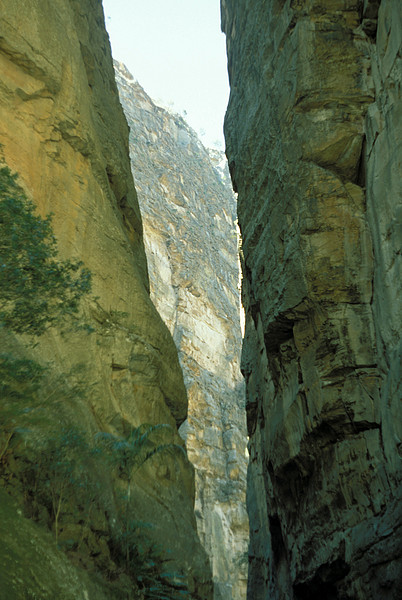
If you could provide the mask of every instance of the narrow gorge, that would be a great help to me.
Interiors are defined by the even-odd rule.
[[[220,0],[222,30],[226,37],[230,95],[224,126],[228,167],[223,152],[206,149],[183,117],[156,104],[122,63],[113,61],[101,0],[1,0],[0,13],[0,600],[400,600],[402,585],[402,521],[401,298],[400,293],[402,100],[402,16],[399,0]],[[240,329],[238,237],[245,332]]]
[[[116,79],[122,104],[130,129],[130,149],[132,169],[144,224],[144,239],[151,285],[151,297],[172,335],[178,349],[189,401],[188,418],[181,426],[180,433],[185,439],[189,457],[195,468],[196,497],[195,511],[200,539],[210,558],[214,582],[215,600],[241,600],[246,598],[248,535],[248,522],[245,505],[247,459],[246,454],[245,391],[240,369],[241,332],[240,327],[239,271],[237,259],[236,205],[224,154],[215,150],[206,150],[195,133],[180,116],[155,105],[151,99],[122,64],[115,63]]]

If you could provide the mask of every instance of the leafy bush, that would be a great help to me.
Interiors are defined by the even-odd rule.
[[[0,353],[0,397],[4,399],[21,399],[36,392],[41,383],[44,370],[44,368],[34,361],[26,358],[17,358],[13,355],[8,353]]]
[[[0,353],[0,397],[2,401],[1,410],[0,445],[0,462],[4,456],[15,433],[24,431],[24,423],[37,406],[37,400],[36,393],[42,381],[44,368],[33,360],[17,358],[11,354]]]
[[[0,327],[15,333],[25,333],[37,337],[62,317],[77,313],[82,296],[91,290],[91,274],[79,261],[59,261],[56,241],[52,230],[50,214],[45,219],[35,214],[35,208],[17,182],[17,175],[12,173],[7,166],[0,166]],[[0,460],[3,458],[15,433],[23,430],[22,424],[40,404],[44,406],[46,397],[37,393],[47,369],[32,360],[15,356],[9,353],[1,353],[0,358],[0,396],[2,400],[0,435]]]
[[[47,327],[55,323],[60,317],[77,313],[80,299],[91,290],[91,273],[83,267],[81,262],[68,260],[62,261],[58,258],[58,251],[51,224],[51,214],[44,218],[35,214],[35,208],[17,182],[17,174],[12,174],[8,166],[1,166],[0,171],[0,324],[17,333],[26,333],[37,336],[43,334]]]
[[[168,560],[161,549],[156,544],[151,544],[142,530],[144,524],[140,524],[133,522],[126,532],[124,543],[129,543],[130,547],[130,563],[128,567],[128,571],[130,575],[137,583],[139,587],[143,592],[145,600],[176,600],[189,599],[189,595],[184,576],[174,571],[169,569]]]
[[[60,430],[56,430],[51,437],[47,439],[46,446],[41,453],[35,466],[35,486],[41,498],[45,504],[50,500],[51,516],[57,543],[58,539],[60,519],[66,509],[78,505],[88,516],[92,507],[96,502],[99,494],[97,482],[91,474],[91,469],[93,454],[92,449],[85,436],[77,427],[64,428],[63,426]]]
[[[109,539],[118,568],[135,581],[146,599],[179,600],[190,597],[182,576],[168,569],[166,557],[148,541],[137,521],[133,520],[132,480],[137,470],[156,453],[173,451],[186,452],[172,441],[161,443],[157,432],[168,431],[173,441],[173,429],[167,425],[144,425],[133,429],[127,437],[120,437],[107,433],[99,433],[94,441],[62,417],[63,411],[57,413],[59,424],[53,420],[49,433],[47,420],[52,421],[55,410],[80,396],[75,386],[59,384],[52,380],[49,366],[44,367],[29,359],[2,352],[0,356],[0,417],[0,460],[4,482],[20,478],[26,504],[31,502],[31,516],[39,519],[39,513],[48,515],[46,521],[55,533],[56,541],[64,543],[61,534],[65,526],[74,538],[67,540],[70,547],[79,551],[87,531],[91,530],[92,513],[96,512],[96,520],[109,513],[102,498],[99,475],[107,462],[126,486],[117,527],[109,525]],[[0,326],[11,332],[39,336],[62,318],[76,314],[82,297],[91,290],[91,274],[79,261],[60,260],[51,222],[51,214],[44,218],[35,214],[35,208],[8,167],[0,165]],[[95,560],[105,546],[99,544],[86,550]],[[102,535],[107,535],[107,525]]]
[[[108,433],[101,433],[96,436],[98,447],[106,452],[107,459],[117,471],[120,478],[126,482],[126,493],[123,499],[123,506],[119,531],[114,534],[112,542],[115,558],[120,563],[124,564],[125,572],[134,579],[139,587],[143,591],[145,600],[179,600],[190,597],[183,576],[167,568],[168,560],[161,549],[150,543],[149,538],[144,532],[144,528],[153,526],[149,524],[140,523],[131,517],[135,513],[131,491],[132,483],[135,473],[150,459],[156,454],[174,452],[186,454],[183,447],[171,441],[162,443],[167,434],[173,441],[174,437],[172,427],[166,424],[152,425],[145,424],[133,429],[127,437],[121,437]]]
[[[133,428],[127,437],[123,437],[117,436],[111,433],[101,432],[96,435],[97,446],[100,451],[104,451],[110,464],[116,469],[119,477],[127,482],[127,489],[125,499],[125,507],[124,511],[126,523],[128,519],[131,497],[131,486],[133,477],[140,467],[154,455],[166,451],[177,451],[186,455],[183,447],[171,441],[167,443],[159,443],[158,438],[152,439],[154,435],[164,431],[169,433],[173,440],[173,430],[171,426],[167,424],[149,425],[151,424],[143,424],[136,428]]]

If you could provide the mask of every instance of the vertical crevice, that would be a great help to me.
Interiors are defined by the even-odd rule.
[[[357,170],[356,182],[360,187],[365,188],[366,186],[366,157],[367,145],[366,136],[364,135],[363,137],[360,157]]]

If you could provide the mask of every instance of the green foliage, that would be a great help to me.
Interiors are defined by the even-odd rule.
[[[131,488],[133,476],[144,463],[148,461],[153,455],[167,451],[178,451],[185,455],[184,449],[180,446],[171,442],[165,443],[161,443],[156,439],[152,440],[152,437],[167,431],[173,440],[173,431],[172,427],[166,424],[152,425],[148,424],[144,424],[136,428],[134,428],[127,437],[120,437],[110,433],[100,432],[96,437],[99,447],[106,450],[109,461],[118,471],[119,477],[127,482],[127,489],[124,501],[124,508],[122,512],[124,516],[122,527],[123,534],[128,531],[129,526],[130,512],[132,508]],[[130,548],[128,542],[126,542],[126,566],[128,567],[130,560]]]
[[[108,454],[110,462],[118,468],[120,477],[128,481],[131,481],[133,474],[150,458],[155,454],[176,446],[181,452],[185,452],[182,447],[172,443],[164,444],[156,443],[152,441],[152,437],[159,432],[166,431],[173,435],[173,429],[167,424],[152,425],[144,424],[137,428],[133,428],[128,437],[120,437],[110,433],[102,432],[96,436],[99,446],[104,448]]]
[[[30,359],[23,357],[17,357],[11,353],[0,353],[0,460],[6,460],[5,454],[17,449],[22,443],[26,446],[35,447],[49,437],[49,431],[54,430],[54,423],[61,419],[68,423],[67,414],[76,408],[77,402],[84,399],[93,386],[86,381],[82,380],[82,365],[77,365],[67,374],[57,374],[53,372],[50,364],[42,365]]]
[[[57,540],[64,549],[84,553],[85,540],[89,540],[85,552],[96,562],[97,555],[103,554],[98,563],[107,571],[110,561],[105,540],[107,535],[117,571],[123,572],[136,582],[147,600],[181,600],[189,597],[182,576],[167,568],[169,562],[159,549],[152,545],[144,533],[144,526],[133,519],[134,505],[131,495],[132,480],[137,470],[157,453],[177,451],[186,454],[181,446],[174,443],[174,430],[168,425],[144,425],[134,429],[125,438],[102,432],[93,439],[72,424],[70,411],[82,394],[81,385],[73,385],[74,377],[63,376],[60,381],[56,381],[49,366],[44,367],[27,358],[1,353],[0,358],[0,465],[3,484],[23,490],[26,507],[31,516],[52,527]],[[0,326],[11,332],[40,336],[49,327],[78,311],[81,298],[91,290],[91,275],[78,261],[60,261],[50,217],[40,217],[8,167],[0,166]],[[106,463],[115,472],[125,490],[122,499],[116,498],[117,506],[111,509],[111,514],[118,515],[116,527],[113,515],[108,525],[106,517],[112,505],[101,490],[102,471],[108,478]],[[92,519],[104,531],[94,530]],[[123,318],[124,314],[115,313],[112,318]]]
[[[23,399],[28,395],[30,396],[36,392],[42,381],[43,374],[45,369],[35,361],[24,358],[20,359],[9,353],[0,353],[0,397],[4,399]]]
[[[33,413],[38,407],[38,401],[37,392],[43,380],[44,368],[33,360],[17,358],[10,353],[0,353],[0,388],[1,408],[0,445],[0,461],[7,451],[14,434],[27,432],[27,425],[32,419]]]
[[[13,332],[39,336],[51,325],[63,317],[77,313],[81,297],[91,290],[91,277],[89,272],[79,261],[59,261],[56,241],[52,230],[50,214],[44,219],[35,214],[35,208],[17,182],[17,175],[12,173],[8,167],[0,165],[0,327]],[[24,431],[22,426],[39,406],[43,407],[47,399],[45,393],[37,394],[46,369],[34,361],[4,353],[0,357],[0,395],[1,399],[0,460],[4,456],[15,433]]]
[[[114,543],[119,547],[122,554],[129,546],[129,563],[126,567],[126,572],[135,580],[142,591],[146,600],[180,600],[190,598],[184,576],[170,569],[168,565],[169,561],[161,547],[151,543],[146,529],[153,528],[151,524],[132,520],[128,524],[127,529],[114,539]]]
[[[169,555],[150,542],[149,530],[153,525],[136,521],[133,517],[135,513],[135,504],[130,496],[131,482],[136,471],[157,452],[184,451],[181,446],[171,443],[157,443],[173,437],[173,429],[167,425],[144,425],[135,429],[126,438],[104,433],[96,435],[93,439],[73,425],[53,424],[50,430],[47,422],[44,432],[38,434],[36,425],[32,430],[28,428],[21,434],[29,453],[23,456],[14,448],[14,457],[21,456],[20,474],[22,478],[26,505],[29,509],[31,516],[52,527],[59,547],[77,556],[93,556],[98,567],[108,573],[109,565],[114,564],[114,573],[128,575],[137,585],[146,600],[183,600],[190,597],[183,577],[169,567]],[[102,472],[107,464],[111,466],[127,487],[117,514],[113,508],[111,513],[113,525],[104,523],[102,532],[91,532],[92,518],[99,528],[99,522],[110,509],[102,489]],[[33,396],[41,397],[43,390],[42,373],[38,385],[34,380],[38,375],[34,366],[22,360],[11,363],[33,389]],[[96,540],[101,534],[109,545],[110,556]],[[10,385],[10,399],[14,393],[13,385]],[[115,497],[117,509],[120,500]]]
[[[93,451],[82,432],[76,426],[55,431],[52,437],[47,440],[46,446],[43,450],[35,467],[35,486],[40,497],[46,504],[50,497],[51,505],[51,513],[56,539],[58,541],[60,518],[67,506],[79,506],[88,513],[96,501],[99,492],[96,480],[91,475],[91,466],[93,455]]]
[[[247,549],[246,551],[238,554],[237,555],[235,559],[235,563],[238,568],[244,568],[248,566],[249,560],[249,554]]]
[[[123,517],[119,534],[114,537],[114,543],[120,560],[124,562],[126,573],[135,580],[144,593],[144,598],[148,600],[181,600],[189,597],[183,577],[165,567],[166,560],[159,548],[152,545],[144,534],[144,525],[130,518],[133,512],[133,505],[131,495],[131,486],[133,477],[139,468],[155,455],[164,452],[178,452],[185,455],[184,449],[173,441],[161,443],[167,432],[172,441],[174,438],[174,430],[167,424],[152,425],[144,424],[137,428],[134,428],[128,436],[124,438],[108,433],[101,433],[96,436],[98,447],[105,449],[110,462],[116,468],[121,479],[127,481],[127,492],[124,499]]]
[[[35,214],[35,208],[17,182],[17,175],[12,173],[8,167],[4,166],[0,168],[0,324],[17,333],[27,333],[33,335],[41,335],[47,327],[55,323],[60,317],[77,313],[80,299],[91,290],[91,276],[89,271],[82,267],[82,262],[69,260],[61,261],[58,257],[57,247],[51,224],[51,214],[44,219]]]

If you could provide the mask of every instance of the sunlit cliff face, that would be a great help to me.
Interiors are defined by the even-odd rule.
[[[195,134],[179,116],[157,107],[127,72],[122,64],[115,66],[121,100],[130,126],[132,166],[144,222],[144,237],[149,267],[152,299],[169,327],[178,348],[189,399],[188,418],[179,430],[185,439],[189,456],[195,467],[196,481],[196,512],[198,533],[209,555],[212,566],[216,598],[241,600],[246,596],[246,555],[248,542],[248,524],[245,506],[245,481],[247,460],[245,453],[246,435],[243,380],[239,370],[241,339],[239,308],[237,241],[235,218],[235,204],[223,155],[218,151],[206,151]]]
[[[25,0],[17,3],[6,0],[2,3],[0,53],[0,140],[5,163],[20,176],[21,185],[42,216],[50,212],[61,260],[81,260],[92,273],[93,291],[82,303],[83,326],[64,328],[62,322],[41,337],[34,349],[25,339],[13,337],[1,342],[2,351],[25,356],[47,367],[46,390],[59,404],[45,403],[39,433],[31,436],[32,425],[11,439],[1,463],[2,480],[18,506],[0,520],[8,525],[2,533],[1,587],[10,598],[40,597],[93,598],[137,597],[137,585],[130,561],[133,551],[123,552],[120,540],[128,530],[133,534],[131,519],[153,524],[146,532],[150,543],[157,543],[173,570],[181,573],[191,596],[211,600],[212,584],[208,561],[197,537],[193,503],[194,473],[176,429],[187,417],[187,396],[173,338],[151,302],[140,214],[132,178],[128,150],[128,128],[118,99],[108,38],[104,28],[101,1],[48,2]],[[34,465],[43,464],[38,454],[50,440],[55,428],[59,443],[67,429],[79,428],[86,445],[95,444],[98,434],[108,434],[126,442],[132,432],[142,424],[169,425],[169,443],[182,450],[171,454],[156,453],[127,486],[127,472],[108,464],[96,471],[102,484],[90,511],[82,517],[83,505],[77,499],[84,486],[78,486],[59,510],[52,508],[51,485],[42,487],[43,494],[35,496]],[[72,560],[60,553],[59,540]],[[21,505],[30,498],[31,512]],[[100,574],[94,582],[89,571]]]

